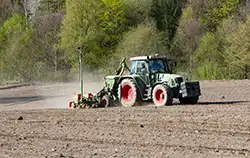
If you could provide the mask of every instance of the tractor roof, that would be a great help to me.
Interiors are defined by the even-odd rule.
[[[166,59],[166,57],[164,56],[138,56],[130,58],[131,61],[143,60],[156,59]]]

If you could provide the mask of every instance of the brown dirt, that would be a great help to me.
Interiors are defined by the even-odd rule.
[[[161,107],[155,107],[148,105],[138,107],[130,108],[117,107],[104,109],[94,109],[74,110],[64,109],[72,98],[72,94],[78,90],[78,84],[73,83],[67,84],[56,84],[25,87],[0,91],[0,157],[250,157],[250,81],[244,80],[242,81],[205,81],[201,82],[202,90],[202,94],[199,105],[190,105],[180,106],[177,102],[175,106]],[[86,85],[86,89],[97,91],[101,84],[94,83]]]

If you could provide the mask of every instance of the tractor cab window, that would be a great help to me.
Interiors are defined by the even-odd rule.
[[[137,71],[135,72],[140,73],[147,73],[147,69],[146,64],[148,64],[144,61],[137,61],[137,65],[136,69]]]
[[[149,66],[150,72],[161,72],[165,73],[166,72],[165,63],[164,65],[164,60],[160,59],[152,59],[154,60],[149,60]]]
[[[130,70],[130,74],[134,74],[135,73],[136,65],[136,61],[132,61],[131,67]]]

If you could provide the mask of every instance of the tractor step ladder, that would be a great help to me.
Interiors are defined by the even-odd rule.
[[[147,99],[151,98],[151,93],[152,89],[150,85],[146,85],[145,92],[143,98],[143,100],[149,100]]]

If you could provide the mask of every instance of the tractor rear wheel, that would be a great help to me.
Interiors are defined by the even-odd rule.
[[[169,87],[169,86],[162,84],[158,84],[160,85],[156,85],[153,90],[152,96],[154,104],[157,106],[171,105],[173,100],[173,98],[171,90]]]
[[[118,93],[121,104],[126,107],[131,107],[135,105],[137,100],[138,100],[138,96],[136,86],[133,80],[131,79],[125,79],[120,83]]]

